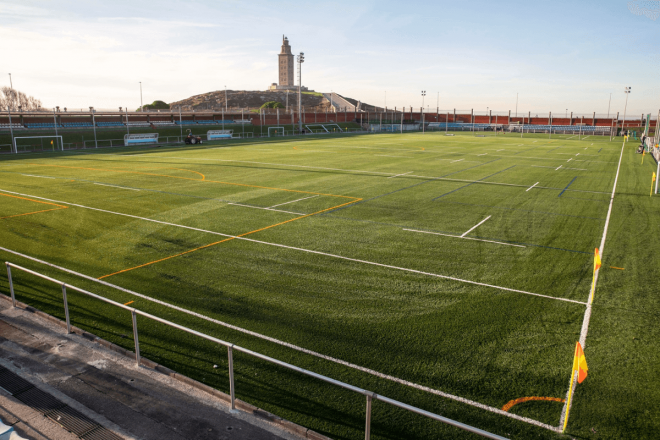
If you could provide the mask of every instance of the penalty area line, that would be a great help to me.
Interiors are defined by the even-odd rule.
[[[490,412],[556,432],[560,432],[557,428],[539,421],[507,412],[500,409],[465,398],[402,379],[323,354],[274,338],[240,327],[207,316],[145,295],[81,273],[2,247],[1,250],[21,257],[103,285],[155,303],[166,307],[245,334],[319,358],[365,373],[422,391],[475,407]]]

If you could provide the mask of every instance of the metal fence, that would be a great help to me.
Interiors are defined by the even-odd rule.
[[[228,361],[231,409],[235,411],[235,392],[233,355],[234,351],[240,352],[319,380],[363,395],[366,399],[365,440],[369,440],[371,432],[371,410],[373,400],[377,400],[414,413],[427,417],[486,438],[497,440],[507,440],[500,436],[395,400],[375,393],[313,372],[233,344],[191,329],[148,313],[114,301],[15,264],[6,262],[10,293],[13,307],[17,306],[14,289],[12,274],[12,268],[22,271],[61,286],[67,332],[71,334],[71,326],[67,293],[67,289],[75,291],[130,312],[131,316],[135,348],[135,357],[137,365],[141,364],[137,319],[138,315],[226,347],[228,351]]]

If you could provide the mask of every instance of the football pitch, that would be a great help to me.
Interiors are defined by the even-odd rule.
[[[529,135],[475,136],[467,132],[449,136],[438,132],[240,140],[194,147],[126,148],[0,157],[0,255],[7,260],[229,342],[512,439],[565,438],[553,430],[559,425],[570,380],[575,343],[584,335],[589,377],[576,388],[566,434],[578,438],[654,438],[660,426],[658,319],[658,196],[649,197],[654,158],[635,154],[636,144],[600,137]],[[240,354],[235,354],[236,397],[335,439],[364,438],[364,397]],[[145,319],[139,323],[141,355],[228,393],[227,350]],[[372,439],[477,438],[470,434],[375,401],[372,416]],[[130,314],[70,291],[71,323],[130,350],[133,346]],[[17,299],[59,317],[64,317],[60,287],[18,271],[13,275]],[[586,329],[584,324],[591,285],[594,249],[604,244],[603,263]],[[32,257],[141,294],[136,296],[26,258]],[[505,404],[524,397],[548,398],[521,402],[502,412]],[[0,291],[8,296],[7,275],[1,274]]]

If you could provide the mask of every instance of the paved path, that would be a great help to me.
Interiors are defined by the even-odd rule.
[[[162,440],[212,439],[297,440],[303,438],[282,430],[274,424],[247,412],[230,413],[227,403],[221,399],[151,369],[136,366],[134,361],[75,334],[67,334],[63,328],[35,314],[20,308],[13,308],[6,299],[0,297],[0,368],[6,368],[95,422],[125,439]],[[0,418],[5,424],[12,425],[18,433],[29,439],[79,439],[57,424],[15,398],[0,387]]]

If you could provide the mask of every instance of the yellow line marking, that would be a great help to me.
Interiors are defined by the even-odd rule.
[[[622,268],[610,266],[611,269],[621,270],[625,270],[625,268]]]
[[[28,215],[62,209],[66,209],[69,207],[53,203],[41,201],[33,199],[17,196],[6,194],[0,194],[0,195],[8,197],[15,198],[48,205],[57,206],[57,208],[54,208],[43,210],[20,214],[13,215],[2,217],[0,219],[5,219]]]
[[[133,303],[134,303],[134,301],[130,301],[128,302],[123,304],[125,305],[129,305]]]
[[[298,220],[325,212],[331,210],[351,204],[363,200],[358,198],[349,202],[312,213],[301,216],[278,223],[264,227],[232,237],[215,242],[196,248],[173,255],[156,260],[133,267],[122,270],[99,277],[99,280],[115,275],[141,268],[147,266],[187,254],[226,242],[255,233],[262,231]]]
[[[565,402],[565,399],[552,397],[524,397],[516,399],[510,401],[502,407],[502,411],[508,412],[511,408],[517,404],[526,402],[531,401],[551,401],[563,403]]]

